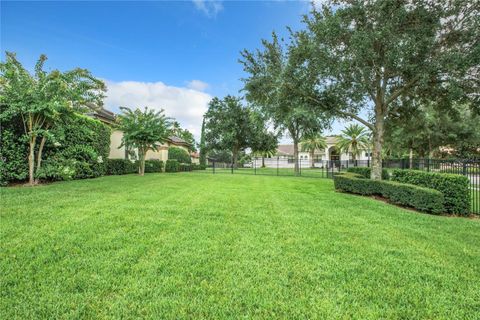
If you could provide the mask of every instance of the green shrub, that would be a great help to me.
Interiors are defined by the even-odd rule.
[[[364,195],[380,195],[386,198],[391,202],[397,204],[412,207],[418,210],[438,214],[444,212],[444,205],[443,207],[444,198],[442,193],[436,190],[408,184],[390,181],[380,180],[373,180],[365,178],[358,174],[348,173],[334,175],[334,182],[336,190]]]
[[[444,197],[444,205],[446,212],[454,214],[468,215],[470,208],[470,200],[469,179],[464,176],[452,174],[436,173],[413,170],[398,170],[393,170],[391,178],[394,181],[411,184],[428,188],[434,189],[442,193]]]
[[[360,175],[366,178],[370,179],[371,175],[371,168],[367,167],[349,167],[348,169],[347,167],[347,172],[355,173]],[[382,169],[382,179],[385,180],[389,180],[389,174],[387,170],[386,169]]]
[[[162,172],[163,170],[163,161],[159,160],[146,160],[145,163],[145,172],[148,173],[155,173]]]
[[[1,126],[0,135],[0,185],[7,185],[9,182],[25,180],[28,176],[28,164],[27,160],[28,148],[28,144],[20,138],[22,133],[18,128],[9,127],[10,124],[4,125],[4,121],[0,125]]]
[[[131,161],[127,159],[108,159],[107,162],[107,174],[110,175],[121,175],[125,174],[138,173],[138,165],[134,162]]]
[[[192,170],[205,170],[206,168],[206,166],[205,165],[201,165],[197,163],[193,163],[191,164]]]
[[[74,179],[78,168],[82,171],[82,168],[86,164],[72,159],[66,159],[61,157],[57,158],[53,157],[44,161],[40,169],[36,173],[36,178],[41,180],[58,181],[63,180],[65,181]]]
[[[97,177],[106,174],[107,162],[110,149],[110,137],[111,131],[110,127],[95,119],[79,114],[74,114],[63,118],[59,124],[51,131],[53,138],[47,140],[44,152],[44,159],[55,158],[62,163],[67,160],[77,160],[76,172],[73,178],[76,179]]]
[[[179,171],[183,172],[188,171],[192,171],[192,165],[187,163],[180,163],[179,166]]]
[[[184,163],[191,164],[191,158],[188,152],[185,150],[181,148],[175,147],[170,147],[168,150],[168,159],[175,160],[176,160],[180,163]]]
[[[179,170],[179,162],[176,160],[170,159],[166,161],[165,168],[165,172],[178,172]]]

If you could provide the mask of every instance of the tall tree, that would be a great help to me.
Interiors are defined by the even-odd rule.
[[[273,132],[269,131],[267,119],[261,114],[258,112],[254,111],[251,113],[252,129],[252,133],[250,138],[249,145],[251,149],[253,154],[262,158],[262,167],[265,167],[265,157],[271,157],[276,153],[278,145],[278,134]]]
[[[34,176],[41,166],[43,149],[47,139],[52,138],[51,129],[55,127],[61,116],[75,111],[82,112],[101,104],[104,96],[105,86],[103,82],[97,79],[87,70],[78,68],[67,72],[56,70],[49,72],[44,71],[44,64],[47,59],[46,55],[41,55],[35,66],[33,75],[27,71],[17,59],[14,53],[6,52],[6,62],[0,63],[0,104],[8,107],[2,113],[2,118],[8,118],[14,116],[21,116],[25,136],[29,146],[28,162],[29,172],[29,185],[37,183]]]
[[[164,115],[164,110],[155,111],[146,107],[143,111],[137,108],[138,109],[133,110],[127,107],[120,107],[122,114],[119,115],[119,128],[123,131],[122,146],[126,145],[138,149],[139,159],[139,174],[143,176],[145,171],[145,159],[146,155],[149,150],[157,150],[158,147],[166,141],[170,133],[170,119]]]
[[[200,162],[200,166],[206,167],[207,163],[206,154],[205,135],[205,118],[203,118],[202,121],[201,134],[199,148],[200,153],[200,157],[199,162]]]
[[[315,150],[325,150],[327,147],[326,139],[318,133],[310,133],[305,136],[301,143],[301,148],[303,152],[309,152],[310,156],[310,166],[311,168],[315,168]]]
[[[240,61],[243,65],[248,77],[244,79],[246,98],[273,121],[274,126],[282,132],[287,132],[293,141],[295,164],[295,173],[299,174],[299,165],[298,161],[299,143],[307,132],[314,131],[320,131],[330,126],[331,120],[325,110],[329,110],[326,106],[322,109],[316,107],[322,99],[325,105],[332,103],[328,96],[323,96],[314,101],[305,98],[304,92],[310,92],[314,91],[315,82],[305,63],[305,49],[298,46],[299,39],[293,33],[289,42],[280,39],[273,33],[271,42],[262,40],[263,49],[252,52],[244,50]]]
[[[250,110],[243,106],[239,98],[228,95],[224,99],[214,98],[210,101],[209,106],[204,118],[205,122],[205,141],[209,150],[229,150],[232,154],[232,166],[236,169],[239,152],[248,147],[248,142],[251,135],[251,131]]]
[[[479,107],[479,72],[480,53],[478,42],[480,35],[478,24],[479,8],[477,1],[470,2],[455,0],[439,2],[432,1],[384,0],[371,1],[355,0],[337,0],[312,11],[305,19],[307,30],[299,33],[305,51],[310,53],[305,62],[312,74],[318,76],[313,85],[314,91],[329,92],[337,97],[337,103],[330,107],[340,117],[355,119],[373,131],[372,179],[381,179],[382,151],[386,118],[392,113],[402,113],[401,98],[412,97],[426,101],[439,101],[438,106],[449,109],[450,101],[474,100],[473,106]],[[369,111],[372,121],[362,117],[360,111],[365,109]],[[311,94],[305,94],[314,101],[319,93]],[[325,106],[319,101],[319,109]]]
[[[351,124],[342,130],[340,135],[338,136],[338,140],[336,144],[337,149],[341,152],[347,153],[352,152],[352,159],[354,162],[359,155],[360,157],[361,151],[367,149],[369,142],[369,133],[366,128],[358,124]]]

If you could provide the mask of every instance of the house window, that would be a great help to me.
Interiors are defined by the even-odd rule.
[[[370,152],[365,152],[365,157],[372,157],[372,152],[368,153]]]

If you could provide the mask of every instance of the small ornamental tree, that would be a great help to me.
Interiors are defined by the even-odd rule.
[[[145,171],[145,161],[146,153],[150,150],[157,150],[157,147],[164,143],[168,138],[170,131],[170,121],[164,114],[164,110],[155,111],[146,107],[143,111],[138,108],[134,110],[126,107],[120,107],[122,114],[119,115],[120,129],[124,133],[121,146],[127,145],[138,149],[139,159],[139,174],[143,176]]]
[[[6,62],[0,63],[0,105],[5,106],[1,116],[3,121],[16,116],[21,117],[24,131],[24,137],[28,144],[28,166],[29,184],[33,185],[38,182],[35,178],[37,172],[41,167],[43,150],[47,139],[52,139],[51,129],[57,125],[61,116],[76,111],[85,111],[102,104],[106,84],[96,78],[87,70],[78,68],[70,71],[62,72],[55,70],[48,72],[44,71],[44,64],[47,59],[46,55],[41,55],[35,66],[33,75],[27,71],[17,59],[14,53],[6,52]]]

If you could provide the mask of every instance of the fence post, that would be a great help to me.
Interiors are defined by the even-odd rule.
[[[367,167],[370,167],[370,159],[367,159]]]
[[[430,172],[430,158],[428,158],[427,161],[427,172]]]
[[[301,171],[302,161],[297,159],[298,163],[299,163],[298,168],[299,166],[299,176],[301,176]]]
[[[215,160],[212,161],[213,174],[215,174]]]
[[[231,167],[231,174],[233,174],[233,170],[234,164],[232,160]]]
[[[254,173],[256,176],[256,157],[254,157]]]
[[[277,156],[277,177],[279,174],[279,156]]]

